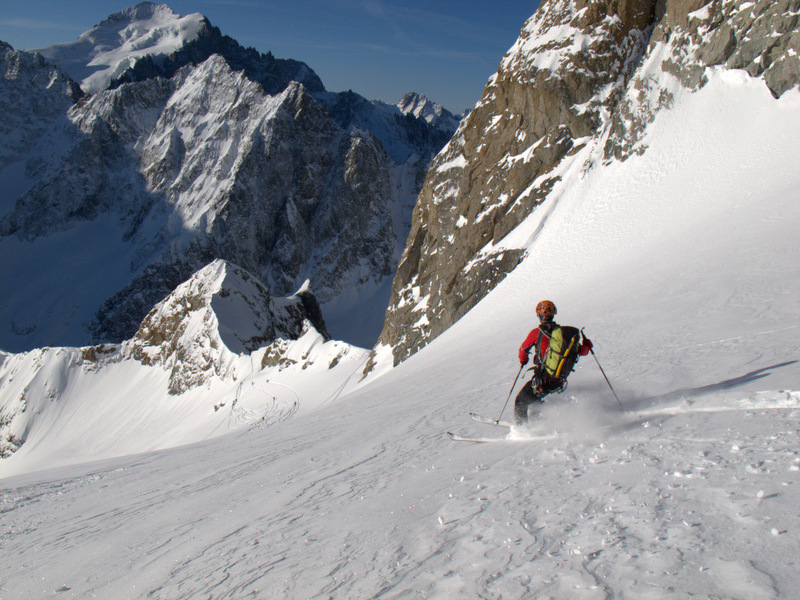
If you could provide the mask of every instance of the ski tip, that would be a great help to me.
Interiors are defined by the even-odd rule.
[[[475,421],[480,423],[498,426],[508,428],[512,427],[512,423],[490,418],[473,412],[470,412],[470,417]]]

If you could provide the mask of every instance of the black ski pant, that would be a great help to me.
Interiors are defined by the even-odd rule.
[[[535,377],[524,385],[516,397],[514,409],[514,420],[516,425],[522,425],[528,422],[528,413],[530,405],[536,405],[537,413],[544,401],[543,398],[560,387],[560,386],[553,388],[546,383],[540,383],[537,389],[537,377]]]
[[[514,408],[514,421],[516,425],[521,425],[527,423],[528,419],[528,413],[529,407],[533,404],[537,405],[537,410],[543,402],[543,398],[545,394],[534,392],[535,378],[524,384],[522,388],[516,397]]]

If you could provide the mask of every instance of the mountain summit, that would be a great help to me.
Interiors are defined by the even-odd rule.
[[[249,354],[269,345],[277,339],[296,340],[308,329],[313,328],[327,340],[328,334],[315,299],[307,289],[289,298],[277,300],[249,273],[222,260],[216,260],[196,273],[157,305],[142,322],[127,351],[129,355],[147,366],[159,365],[170,370],[169,393],[178,394],[216,378],[229,376],[234,355]]]
[[[454,116],[441,105],[433,102],[423,95],[415,92],[408,92],[402,97],[398,103],[398,107],[403,114],[412,115],[417,118],[423,119],[430,124],[440,130],[447,132],[453,132],[459,125],[460,119]]]
[[[113,14],[74,41],[33,50],[59,66],[79,83],[85,93],[95,93],[103,89],[145,57],[155,57],[156,62],[163,62],[167,56],[180,50],[197,40],[208,26],[206,19],[198,12],[184,17],[174,13],[167,5],[144,2]]]
[[[172,77],[177,70],[189,64],[200,64],[214,54],[222,55],[234,70],[244,70],[249,78],[260,83],[269,94],[281,92],[291,80],[299,82],[312,92],[324,89],[318,76],[304,63],[287,59],[276,59],[270,54],[263,55],[251,48],[244,48],[231,38],[223,35],[200,12],[184,16],[176,14],[168,5],[144,2],[114,14],[72,42],[59,44],[35,50],[80,82],[84,92],[92,93],[127,82],[139,81],[157,76]]]

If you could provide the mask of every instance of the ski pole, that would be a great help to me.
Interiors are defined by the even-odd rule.
[[[523,364],[520,369],[515,379],[506,401],[499,417],[495,422],[497,425],[502,417],[505,410],[518,380],[520,376],[525,365]]]
[[[624,408],[619,398],[613,388],[605,372],[596,356],[594,350],[590,348],[590,352],[594,358],[601,372],[620,407],[624,410]],[[581,333],[585,339],[585,335],[583,329],[581,329]]]

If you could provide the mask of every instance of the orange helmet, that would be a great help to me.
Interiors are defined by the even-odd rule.
[[[543,301],[539,302],[536,308],[536,313],[539,318],[541,322],[551,321],[557,312],[556,307],[553,302],[548,300]]]

